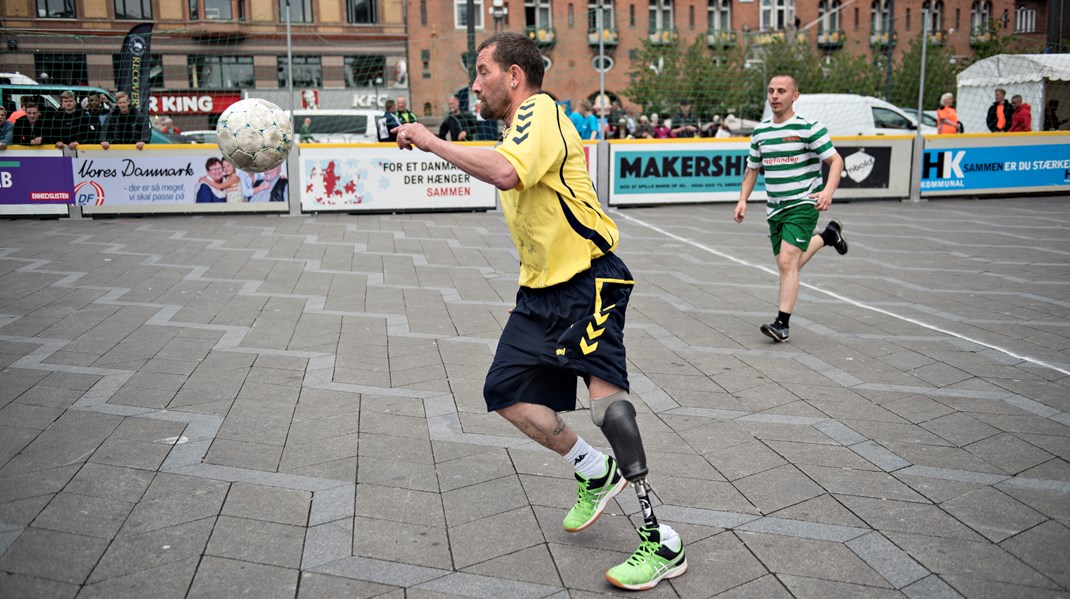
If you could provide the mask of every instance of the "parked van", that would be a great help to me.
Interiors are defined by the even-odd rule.
[[[2,72],[0,75],[0,84],[7,84],[30,85],[39,83],[35,79],[17,72]]]
[[[380,111],[364,109],[317,109],[315,110],[295,110],[293,116],[294,138],[300,140],[300,132],[306,117],[311,119],[310,127],[315,143],[377,143],[376,120],[384,114]]]
[[[801,94],[794,104],[794,112],[802,117],[819,122],[825,126],[831,136],[886,135],[910,135],[917,131],[916,121],[895,106],[878,98],[851,94]],[[767,102],[763,114],[763,120],[771,118],[773,113]],[[921,132],[935,134],[937,129],[923,124]]]

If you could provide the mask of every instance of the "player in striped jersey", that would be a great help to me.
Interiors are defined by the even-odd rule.
[[[833,246],[840,255],[847,254],[848,244],[842,233],[843,225],[838,220],[832,219],[823,231],[815,235],[819,212],[828,210],[842,174],[844,163],[832,144],[824,126],[794,113],[793,104],[799,98],[798,83],[791,75],[776,75],[769,82],[767,98],[773,114],[772,119],[761,122],[753,133],[746,170],[739,200],[734,212],[734,220],[740,224],[744,219],[748,199],[754,189],[760,169],[764,170],[767,196],[766,211],[773,251],[780,274],[778,314],[773,323],[760,326],[762,333],[780,342],[789,338],[789,321],[798,297],[801,269],[822,247]],[[828,182],[822,180],[821,161],[829,165]]]

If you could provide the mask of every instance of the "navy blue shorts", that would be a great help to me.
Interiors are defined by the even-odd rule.
[[[623,333],[627,303],[635,282],[625,264],[615,254],[608,254],[593,261],[591,267],[566,282],[542,289],[520,287],[514,308],[504,328],[484,386],[484,396],[489,411],[496,411],[519,402],[545,405],[556,411],[576,410],[576,381],[579,376],[586,382],[594,376],[624,389],[629,390]]]

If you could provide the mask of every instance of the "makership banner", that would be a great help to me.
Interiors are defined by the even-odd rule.
[[[315,147],[305,146],[300,147],[300,192],[302,210],[306,212],[331,211],[480,210],[490,210],[496,208],[496,189],[490,184],[477,180],[451,164],[432,154],[420,151],[402,151],[392,144],[356,144],[336,145],[322,144]],[[493,151],[493,144],[474,142],[468,145],[486,146],[486,151]]]

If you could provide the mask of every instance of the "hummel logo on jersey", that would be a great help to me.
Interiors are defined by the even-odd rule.
[[[581,454],[574,459],[574,465],[576,465],[580,464],[583,459],[585,459],[586,455],[587,454]]]
[[[516,133],[520,134],[524,133],[525,130],[530,127],[531,123],[525,123],[527,124],[517,126],[516,129]]]
[[[529,112],[528,113],[522,114],[518,113],[517,118],[522,121],[526,120],[531,117],[533,113]]]

